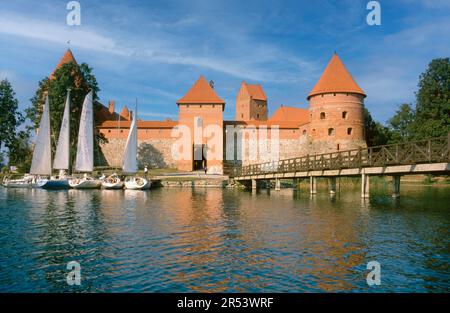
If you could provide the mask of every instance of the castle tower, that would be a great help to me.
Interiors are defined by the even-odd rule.
[[[75,59],[71,50],[69,49],[67,49],[64,54],[63,56],[50,76],[50,79],[54,79],[54,75],[55,71],[59,69],[62,65],[70,63],[73,63],[77,65],[77,63]]]
[[[308,96],[310,107],[310,123],[308,133],[309,143],[309,154],[325,153],[333,151],[353,149],[366,146],[364,130],[364,118],[363,109],[365,94],[361,88],[356,83],[336,53],[335,53],[331,59],[319,80]]]
[[[178,158],[178,169],[188,171],[202,170],[206,165],[208,173],[223,174],[223,113],[225,102],[218,96],[214,90],[212,82],[208,83],[202,75],[184,96],[177,101],[179,112],[178,130],[189,129],[190,133],[188,137],[189,142],[184,147],[188,146],[189,151],[184,151]]]
[[[248,121],[255,120],[266,121],[268,117],[267,98],[260,84],[252,85],[248,84],[244,81],[241,86],[236,98],[236,121]]]

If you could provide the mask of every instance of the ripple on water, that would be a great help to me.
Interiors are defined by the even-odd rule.
[[[450,219],[448,190],[419,192],[408,192],[408,199],[396,201],[384,196],[375,196],[367,203],[362,203],[357,192],[345,193],[333,200],[323,193],[311,198],[306,193],[294,194],[288,192],[252,195],[246,192],[215,189],[164,189],[147,192],[101,191],[75,191],[16,190],[0,188],[0,291],[59,292],[75,291],[168,292],[210,291],[273,292],[374,291],[365,284],[366,263],[375,259],[382,264],[382,284],[376,291],[421,291],[450,292],[449,273],[449,233]],[[65,283],[67,261],[79,261],[82,267],[82,286],[75,289]]]

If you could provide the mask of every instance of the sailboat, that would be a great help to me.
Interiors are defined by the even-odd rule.
[[[102,188],[105,189],[123,189],[124,185],[124,183],[123,181],[117,173],[113,173],[113,174],[103,179],[102,184]],[[118,132],[120,129],[120,114],[118,117]]]
[[[46,98],[39,126],[39,130],[37,135],[31,163],[30,174],[25,175],[22,179],[10,180],[4,180],[4,186],[9,187],[23,188],[38,187],[38,183],[40,183],[40,175],[47,176],[51,176],[52,172],[51,159],[51,145],[50,126],[49,105],[48,94]]]
[[[53,169],[59,170],[59,175],[56,177],[44,178],[38,179],[37,183],[39,187],[47,189],[62,189],[70,187],[68,181],[66,170],[70,169],[69,168],[70,138],[70,89],[68,89],[66,99],[63,117],[62,121],[53,165]]]
[[[133,117],[128,136],[124,155],[123,168],[123,174],[136,174],[138,169],[137,164],[137,108]],[[125,188],[133,190],[144,190],[149,189],[151,184],[150,181],[145,178],[140,177],[136,176],[130,176],[125,179]]]
[[[86,96],[83,103],[82,111],[80,121],[78,137],[76,158],[75,167],[75,171],[80,172],[84,172],[83,178],[73,178],[69,179],[69,186],[76,189],[95,189],[101,187],[101,181],[90,176],[87,174],[93,172],[94,166],[93,162],[94,156],[93,135],[93,95],[91,90]]]

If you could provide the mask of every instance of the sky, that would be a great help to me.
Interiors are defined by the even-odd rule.
[[[150,120],[177,119],[177,100],[183,96],[201,74],[214,81],[216,93],[226,101],[224,116],[226,120],[234,120],[236,95],[242,81],[262,84],[268,98],[270,116],[280,105],[308,108],[307,94],[311,91],[334,52],[337,52],[356,81],[367,95],[366,106],[377,121],[388,121],[402,102],[414,103],[419,77],[432,59],[450,56],[450,0],[397,0],[381,1],[381,25],[369,26],[366,21],[368,1],[353,0],[277,1],[188,0],[180,1],[117,1],[113,0],[95,1],[81,0],[81,26],[69,26],[66,22],[68,1],[46,0],[35,1],[13,0],[0,0],[0,79],[7,78],[13,85],[22,109],[29,106],[39,81],[51,73],[67,48],[68,41],[78,63],[86,62],[92,67],[100,88],[100,101],[106,104],[110,100],[116,100],[116,111],[120,111],[124,105],[133,106],[137,97],[140,118]]]

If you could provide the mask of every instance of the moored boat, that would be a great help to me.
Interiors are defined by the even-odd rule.
[[[34,188],[38,187],[36,180],[36,177],[32,175],[26,174],[23,178],[17,179],[5,178],[2,183],[3,187],[16,188]]]
[[[71,188],[78,189],[96,189],[100,188],[102,183],[101,180],[97,179],[91,177],[86,175],[85,177],[81,178],[73,178],[69,179],[69,184]]]
[[[82,178],[73,177],[68,180],[70,187],[77,189],[96,189],[101,187],[101,180],[89,176],[88,173],[92,173],[94,168],[94,146],[93,141],[94,137],[93,128],[93,95],[91,90],[86,96],[83,103],[78,134],[77,149],[75,165],[75,171],[84,173]]]
[[[10,187],[21,187],[25,186],[30,187],[39,187],[38,181],[52,175],[51,144],[50,121],[49,102],[48,95],[47,93],[40,122],[33,153],[30,171],[30,174],[25,175],[23,179],[14,181],[7,185]]]
[[[144,178],[140,177],[127,177],[125,181],[125,187],[126,189],[135,190],[146,190],[150,189],[151,185],[151,182],[148,180]]]
[[[59,170],[59,175],[55,177],[53,175],[49,178],[38,179],[37,183],[39,187],[46,189],[66,189],[70,188],[66,172],[69,168],[70,154],[70,87],[67,91],[66,101],[57,144],[55,156],[53,164],[53,169]]]
[[[135,113],[133,117],[128,136],[125,149],[123,165],[123,174],[133,174],[135,175],[138,171],[137,160],[137,107]],[[145,190],[149,189],[151,185],[148,179],[136,176],[128,176],[125,180],[125,188],[133,190]]]
[[[107,189],[123,189],[124,185],[124,183],[116,173],[115,173],[105,178],[102,182],[102,188]]]
[[[66,189],[70,188],[70,186],[67,178],[63,177],[51,177],[49,178],[38,178],[36,181],[36,185],[41,188],[48,189]]]

